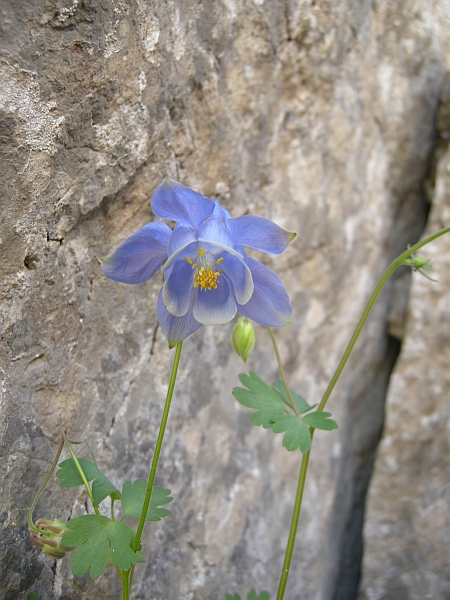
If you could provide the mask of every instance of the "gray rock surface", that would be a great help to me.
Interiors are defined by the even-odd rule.
[[[450,423],[450,238],[446,236],[437,240],[423,251],[423,255],[430,258],[436,283],[431,283],[418,275],[414,276],[402,353],[392,376],[388,394],[385,430],[377,455],[376,465],[368,496],[367,519],[364,531],[365,550],[363,568],[364,573],[360,597],[370,600],[420,600],[426,598],[444,600],[450,596],[450,555],[449,551],[450,529],[449,515],[450,489],[449,435]],[[436,176],[432,209],[424,236],[430,235],[450,222],[450,152],[438,148]],[[447,143],[450,132],[450,122],[447,117],[441,132],[443,141]],[[443,107],[448,111],[448,103]]]
[[[447,1],[399,0],[393,2],[228,0],[158,2],[110,0],[3,0],[0,4],[1,301],[0,500],[0,596],[8,600],[25,598],[31,590],[41,599],[120,599],[118,580],[113,572],[97,581],[71,576],[67,558],[54,564],[27,541],[26,510],[54,457],[61,430],[74,439],[87,439],[113,482],[147,476],[172,359],[154,313],[161,276],[141,286],[124,286],[104,279],[98,260],[152,218],[150,195],[164,177],[171,177],[223,202],[232,215],[262,214],[300,235],[282,257],[264,257],[265,263],[280,274],[292,298],[292,325],[276,333],[292,386],[312,403],[319,402],[376,280],[392,258],[420,236],[427,215],[422,185],[429,169],[435,135],[435,119],[450,50]],[[265,331],[258,330],[257,348],[245,367],[229,351],[230,326],[203,328],[186,341],[158,481],[173,491],[172,517],[148,528],[144,542],[145,562],[136,569],[134,599],[222,600],[226,591],[245,593],[252,587],[276,593],[299,468],[299,455],[285,453],[280,438],[249,425],[247,411],[236,405],[230,393],[240,371],[253,369],[273,381],[279,378]],[[386,334],[388,324],[401,336],[402,282],[381,297],[329,405],[341,429],[316,435],[297,548],[285,599],[354,598],[358,584],[364,495],[382,424],[385,389],[398,344]],[[35,516],[69,518],[85,512],[85,494],[61,489],[54,480],[40,500]],[[390,320],[391,302],[397,307]]]

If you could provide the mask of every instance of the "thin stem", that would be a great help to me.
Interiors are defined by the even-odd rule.
[[[64,439],[62,436],[56,455],[50,468],[33,501],[28,511],[28,524],[30,531],[34,531],[36,533],[42,533],[34,524],[33,519],[33,512],[36,504],[41,494],[49,480],[56,466],[62,451],[64,443]]]
[[[398,257],[388,268],[379,281],[359,321],[341,360],[324,394],[317,410],[322,412],[337,382],[348,359],[371,310],[382,289],[387,281],[397,268],[404,263],[405,259],[407,259],[418,250],[435,239],[450,231],[450,226],[432,235],[420,242],[409,248]]]
[[[95,503],[92,491],[89,485],[89,483],[83,470],[76,455],[75,454],[72,449],[71,444],[65,433],[64,432],[63,436],[72,458],[76,466],[85,487],[89,496],[95,512],[97,516],[100,514],[99,510]]]
[[[155,478],[160,454],[165,431],[171,402],[175,384],[177,372],[179,364],[182,346],[182,342],[177,344],[165,404],[160,426],[154,454],[149,475],[144,502],[139,523],[132,548],[135,553],[139,546],[149,506]]]
[[[276,600],[281,600],[284,598],[284,594],[288,578],[291,561],[294,548],[300,514],[305,482],[310,455],[310,451],[309,451],[303,455],[299,477],[297,490],[293,512],[288,540],[283,567],[278,590]]]
[[[424,246],[446,233],[450,232],[450,227],[447,227],[409,248],[404,252],[390,265],[381,278],[372,294],[333,376],[316,411],[323,411],[326,404],[339,378],[350,355],[371,310],[383,287],[389,278],[400,265],[405,264],[405,260]],[[287,547],[276,600],[283,600],[295,543],[295,539],[300,515],[302,501],[311,449],[303,455],[291,524]],[[314,428],[310,428],[311,440],[314,434]]]
[[[300,417],[296,407],[291,394],[285,375],[276,341],[271,328],[267,327],[272,343],[276,357],[278,365],[279,370],[288,396],[291,406],[297,417]]]

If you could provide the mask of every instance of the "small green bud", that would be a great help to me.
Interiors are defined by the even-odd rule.
[[[231,340],[232,345],[237,354],[246,362],[255,345],[255,332],[252,323],[245,317],[241,317],[235,325],[232,331]]]
[[[432,267],[427,266],[430,261],[431,260],[423,257],[418,256],[416,257],[412,257],[408,259],[405,260],[405,264],[414,268],[417,269],[425,268],[427,270]]]
[[[48,520],[44,519],[38,519],[34,525],[36,529],[30,532],[30,540],[46,554],[56,559],[60,559],[68,552],[73,549],[63,545],[62,540],[64,533],[68,530],[65,523],[57,519]]]

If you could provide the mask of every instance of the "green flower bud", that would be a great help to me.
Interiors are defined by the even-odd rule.
[[[237,354],[246,362],[255,344],[255,332],[252,323],[245,317],[241,317],[235,325],[232,331],[231,340],[232,345]]]
[[[73,549],[63,545],[62,538],[65,532],[68,531],[66,524],[57,519],[48,520],[42,519],[38,519],[35,524],[36,530],[30,531],[30,540],[46,554],[56,559],[60,559],[68,552]]]
[[[417,269],[425,268],[427,270],[431,268],[428,264],[430,261],[431,260],[423,257],[418,256],[416,257],[412,257],[409,259],[405,259],[405,264],[414,268]]]

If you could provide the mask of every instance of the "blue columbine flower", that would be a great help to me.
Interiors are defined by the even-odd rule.
[[[176,221],[173,231],[165,224],[158,222],[147,224],[127,239],[108,257],[102,260],[103,271],[107,278],[123,283],[136,284],[149,280],[162,265],[164,284],[157,301],[158,318],[171,348],[203,325],[223,324],[231,321],[237,312],[263,325],[278,327],[289,322],[291,307],[288,295],[281,281],[274,272],[246,254],[244,246],[274,254],[282,253],[296,235],[286,231],[268,219],[257,216],[232,217],[219,203],[173,181],[164,181],[152,196],[152,210],[158,217]]]

